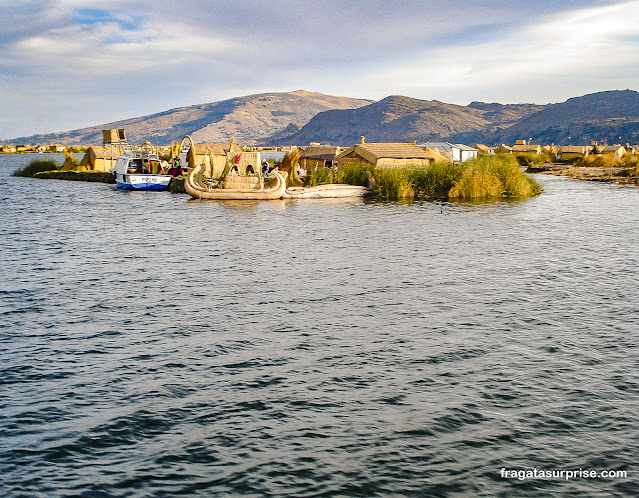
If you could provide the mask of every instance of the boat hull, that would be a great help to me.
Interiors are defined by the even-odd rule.
[[[325,198],[360,197],[370,195],[371,191],[364,187],[344,184],[328,184],[311,187],[291,187],[287,188],[282,196],[283,199],[302,199]]]
[[[162,190],[167,188],[172,178],[170,175],[144,174],[129,174],[125,175],[117,175],[116,182],[118,187],[129,190]]]

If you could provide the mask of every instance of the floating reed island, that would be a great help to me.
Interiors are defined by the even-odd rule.
[[[30,177],[42,179],[53,179],[77,181],[106,183],[109,184],[115,184],[115,178],[110,172],[77,170],[67,169],[59,165],[54,161],[47,159],[38,159],[31,161],[24,169],[13,172],[13,176],[24,177]]]
[[[287,154],[282,162],[283,169],[288,175],[287,187],[304,187],[308,188],[332,184],[353,185],[367,188],[374,197],[385,200],[394,200],[420,198],[454,199],[467,200],[529,197],[541,193],[543,189],[533,178],[525,174],[514,156],[483,156],[460,163],[446,162],[433,162],[426,166],[384,167],[376,167],[372,165],[357,165],[315,169],[308,171],[304,177],[298,176],[294,154]],[[114,183],[112,175],[107,172],[83,171],[63,171],[54,161],[34,161],[24,169],[13,174],[17,176],[28,176],[39,178],[76,180]],[[174,193],[185,193],[184,178],[173,178],[169,190]]]

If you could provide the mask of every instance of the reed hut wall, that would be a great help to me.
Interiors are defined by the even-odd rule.
[[[301,168],[307,171],[310,171],[323,168],[326,166],[326,162],[324,159],[310,158],[301,158],[299,162]],[[330,166],[330,160],[329,163]]]
[[[331,146],[311,146],[303,149],[300,155],[299,164],[301,168],[307,171],[311,171],[327,167],[331,167],[341,151],[341,147]]]
[[[339,168],[349,168],[370,167],[375,168],[375,162],[371,162],[366,159],[356,155],[350,155],[339,158],[338,163]]]
[[[627,153],[626,148],[622,146],[616,147],[618,146],[605,146],[601,152],[604,157],[621,157]]]
[[[404,168],[413,169],[428,168],[431,163],[431,159],[427,158],[379,158],[376,163],[376,168],[385,169],[399,169]]]
[[[87,149],[84,156],[80,161],[78,170],[86,170],[106,172],[110,170],[110,168],[114,167],[118,157],[124,152],[124,146],[107,144],[104,146],[92,146]]]
[[[589,156],[590,148],[589,146],[564,146],[559,148],[558,157],[562,162],[569,162],[575,159],[580,158],[584,158]]]

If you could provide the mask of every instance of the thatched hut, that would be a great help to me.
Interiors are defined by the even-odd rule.
[[[628,152],[624,146],[618,145],[610,145],[608,146],[600,147],[601,153],[604,158],[609,158],[613,161],[619,160],[622,157]]]
[[[307,172],[310,171],[325,167],[332,167],[341,151],[341,147],[327,146],[310,146],[304,148],[300,154],[299,163],[300,167]]]
[[[234,145],[229,149],[229,144],[193,144],[189,150],[186,159],[188,167],[192,168],[203,163],[206,165],[204,175],[212,177],[218,177],[222,175],[227,161],[227,154],[231,154],[235,155],[242,154],[240,146]],[[259,163],[253,166],[259,166]]]
[[[475,144],[473,147],[477,150],[479,155],[494,155],[495,151],[494,148],[490,148],[484,144]]]
[[[541,155],[542,149],[540,145],[522,144],[516,144],[511,147],[513,154],[518,155],[527,155],[532,156],[537,155]]]
[[[581,158],[585,158],[589,155],[591,148],[590,146],[562,146],[558,148],[557,158],[563,162],[569,162],[576,159]]]
[[[336,161],[340,167],[352,167],[371,166],[375,168],[427,168],[434,160],[434,156],[414,143],[361,143],[345,150],[337,156]]]
[[[461,144],[456,144],[448,142],[424,142],[419,144],[419,146],[427,150],[432,150],[449,159],[449,161],[456,162],[463,162],[469,160],[476,159],[478,154],[477,149]]]
[[[99,171],[105,172],[110,170],[110,168],[114,167],[118,157],[124,152],[124,145],[116,144],[107,144],[100,146],[90,146],[86,151],[84,156],[80,161],[78,169],[84,170]]]
[[[513,152],[512,148],[504,144],[501,144],[501,145],[495,148],[494,150],[495,154],[513,154]]]

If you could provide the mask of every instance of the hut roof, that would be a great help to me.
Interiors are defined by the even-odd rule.
[[[478,150],[486,151],[490,151],[492,149],[490,148],[484,144],[475,144],[474,148]]]
[[[429,148],[441,152],[452,152],[454,146],[452,143],[444,142],[425,142],[418,145],[423,148]]]
[[[365,143],[363,144],[358,144],[342,152],[337,159],[344,157],[353,152],[371,162],[375,162],[380,159],[384,158],[397,159],[435,159],[431,154],[415,144],[409,143]]]
[[[502,144],[495,149],[496,150],[501,150],[512,151],[513,149],[511,147],[504,144]]]
[[[617,152],[623,149],[625,152],[625,148],[623,146],[619,145],[607,145],[609,146],[600,147],[600,151],[601,150],[604,152]]]
[[[454,146],[463,151],[469,151],[476,152],[476,149],[472,147],[462,144],[453,144]]]
[[[114,144],[106,144],[103,146],[89,146],[85,153],[85,157],[93,156],[96,159],[106,159],[116,158],[123,154],[125,149],[124,145]]]
[[[326,146],[311,146],[303,149],[299,159],[311,159],[328,160],[332,160],[336,158],[339,154],[341,150],[340,147]]]
[[[193,144],[192,148],[195,154],[200,155],[205,155],[208,149],[212,155],[225,155],[229,149],[229,144]],[[232,153],[240,153],[242,152],[240,147],[234,144],[233,147]]]
[[[452,154],[447,152],[444,152],[445,155],[435,150],[425,146],[425,150],[433,156],[433,158],[437,163],[442,162],[451,162],[452,160]],[[446,157],[449,156],[451,157]]]
[[[584,154],[590,150],[590,146],[561,146],[560,148],[559,146],[559,151],[563,153],[575,153]]]
[[[515,152],[537,152],[541,150],[541,146],[539,145],[534,145],[516,144],[518,145],[514,145],[510,148]]]
[[[425,148],[429,148],[434,150],[447,152],[451,152],[455,149],[466,151],[473,151],[477,150],[471,147],[461,144],[455,144],[448,142],[425,142],[419,144],[420,147]]]

